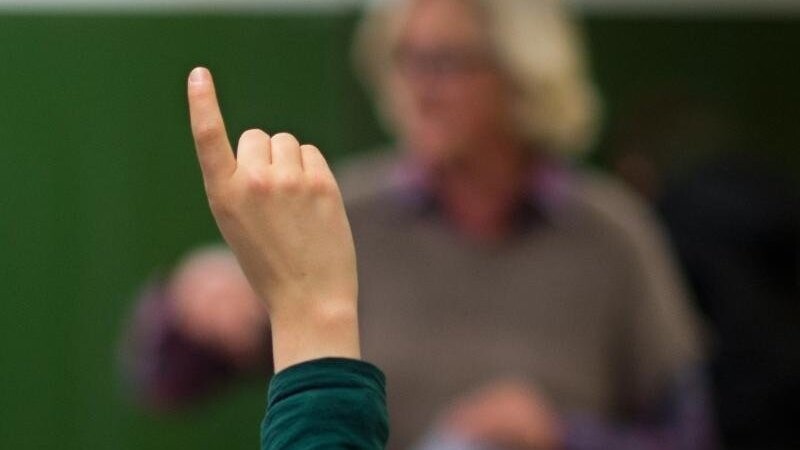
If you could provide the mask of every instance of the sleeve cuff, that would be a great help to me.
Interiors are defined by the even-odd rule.
[[[270,382],[268,397],[268,408],[272,407],[281,400],[301,392],[323,387],[328,388],[355,388],[368,389],[385,400],[385,376],[377,367],[364,361],[345,358],[324,358],[304,362],[287,368],[274,375]]]

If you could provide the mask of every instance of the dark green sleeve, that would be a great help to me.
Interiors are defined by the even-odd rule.
[[[388,436],[388,420],[385,397],[385,379],[381,371],[371,364],[355,360],[335,358],[327,358],[303,363],[286,369],[276,374],[272,379],[269,389],[267,412],[261,427],[261,450],[350,449],[383,450]]]

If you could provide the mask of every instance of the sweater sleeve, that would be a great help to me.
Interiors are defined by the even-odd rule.
[[[261,450],[351,449],[372,450],[383,450],[388,438],[388,416],[386,408],[384,375],[375,366],[361,361],[338,358],[328,358],[302,363],[279,372],[273,377],[269,388],[267,412],[261,427]]]
[[[697,368],[685,369],[673,382],[664,399],[651,406],[650,411],[643,411],[635,422],[624,424],[614,424],[595,416],[583,414],[569,416],[566,421],[567,430],[564,448],[570,450],[600,450],[604,449],[627,450],[712,450],[718,448],[718,440],[708,382],[704,372]]]
[[[191,405],[234,379],[239,373],[229,358],[208,346],[195,342],[184,334],[178,325],[171,299],[164,284],[159,282],[150,282],[138,298],[120,347],[120,363],[126,387],[130,388],[136,401],[148,408],[157,411],[170,411]]]

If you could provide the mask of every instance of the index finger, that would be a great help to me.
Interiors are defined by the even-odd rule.
[[[207,187],[211,187],[220,181],[229,178],[236,169],[236,161],[227,135],[217,99],[212,77],[207,69],[199,67],[193,70],[189,77],[187,90],[192,131],[199,161]]]

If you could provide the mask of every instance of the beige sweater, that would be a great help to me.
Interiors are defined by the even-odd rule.
[[[544,219],[500,245],[479,245],[456,234],[437,214],[426,214],[399,201],[391,172],[396,163],[390,153],[359,160],[338,173],[356,242],[359,267],[361,317],[364,357],[386,372],[391,429],[390,450],[407,449],[435,420],[437,413],[458,397],[496,378],[521,377],[535,384],[560,412],[587,412],[622,421],[636,414],[637,408],[655,400],[678,371],[699,358],[697,323],[688,306],[686,293],[660,230],[647,209],[622,186],[597,174],[573,173],[567,177],[558,207],[549,209]]]

